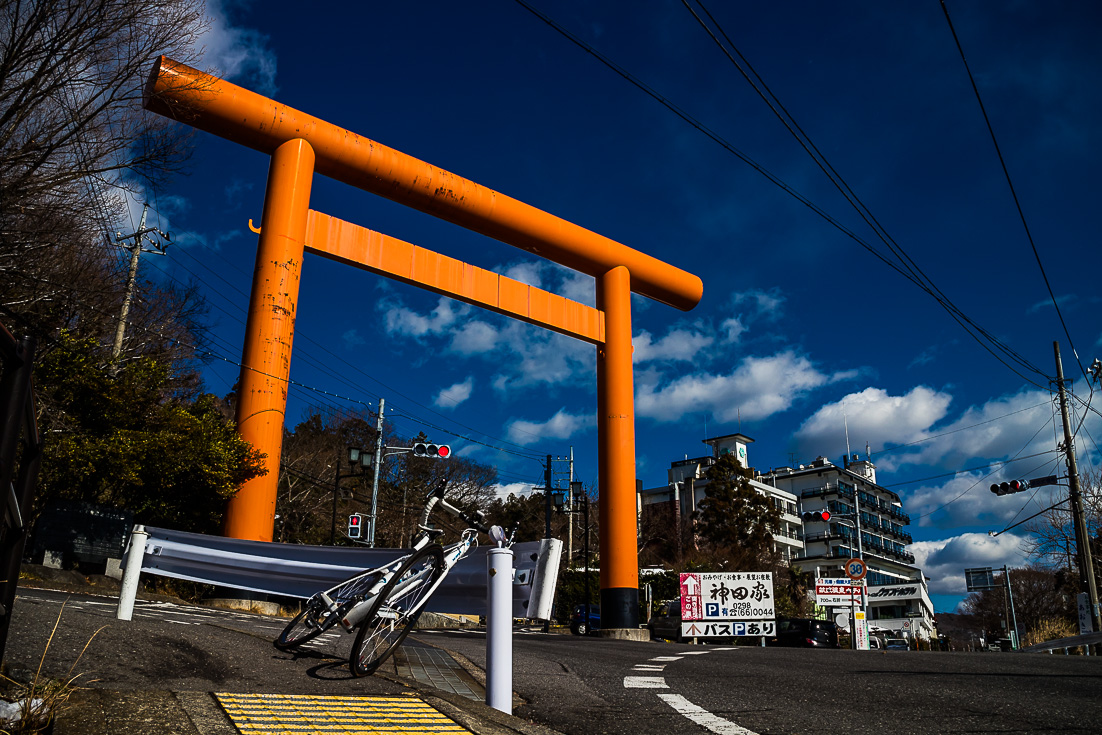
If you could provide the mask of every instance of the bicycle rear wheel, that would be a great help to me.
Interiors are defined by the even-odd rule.
[[[335,617],[331,616],[325,605],[316,595],[308,601],[306,605],[288,624],[274,642],[276,648],[284,651],[288,651],[313,639],[335,622]]]
[[[433,584],[444,573],[444,557],[442,548],[438,545],[426,547],[411,555],[379,594],[358,630],[349,657],[349,668],[355,677],[373,674],[378,668],[401,643],[415,624],[429,595]]]
[[[337,606],[336,613],[332,612],[319,594],[312,597],[301,612],[291,620],[273,643],[278,650],[288,651],[308,642],[335,625],[350,608],[367,594],[372,586],[377,583],[381,575],[373,570],[355,575],[339,585],[325,592]]]

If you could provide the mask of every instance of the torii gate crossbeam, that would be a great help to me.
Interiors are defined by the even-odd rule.
[[[306,246],[340,260],[346,257],[307,242],[308,226],[318,218],[309,208],[312,175],[317,172],[515,246],[594,277],[601,327],[587,314],[584,334],[573,330],[577,310],[565,304],[566,318],[547,312],[548,297],[533,306],[497,310],[597,343],[597,364],[602,629],[608,634],[638,628],[638,564],[636,541],[635,452],[630,297],[633,292],[683,310],[692,309],[701,299],[703,286],[698,277],[517,200],[230,83],[161,57],[150,73],[144,96],[145,108],[271,155],[246,332],[237,419],[243,437],[267,455],[268,475],[247,482],[227,507],[225,534],[234,537],[271,541],[301,263]],[[482,291],[473,302],[503,304],[502,298]]]

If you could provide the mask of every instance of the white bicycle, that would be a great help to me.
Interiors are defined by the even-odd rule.
[[[444,500],[446,482],[441,482],[428,496],[418,527],[420,531],[414,542],[412,552],[383,566],[367,570],[311,597],[303,609],[285,628],[274,643],[279,650],[290,651],[338,624],[347,632],[356,635],[349,657],[349,668],[355,677],[373,674],[402,642],[415,625],[427,602],[454,565],[477,544],[477,533],[486,533],[500,543],[507,543],[501,527],[486,528],[481,511],[471,516]],[[467,524],[459,541],[444,547],[434,541],[445,531],[429,526],[429,517],[437,506]]]

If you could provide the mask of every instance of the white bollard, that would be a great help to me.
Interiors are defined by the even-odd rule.
[[[487,684],[486,705],[508,714],[512,714],[512,598],[513,552],[510,548],[491,548],[487,556],[488,572],[489,576],[487,598]]]
[[[136,525],[132,532],[125,571],[121,587],[117,611],[117,620],[131,621],[147,541],[149,536],[142,525]]]

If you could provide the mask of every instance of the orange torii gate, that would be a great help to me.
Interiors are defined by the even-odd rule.
[[[224,534],[230,537],[271,541],[299,283],[304,252],[309,252],[405,282],[581,339],[597,346],[599,478],[602,628],[610,631],[638,628],[638,572],[636,516],[634,409],[630,301],[633,292],[686,311],[698,304],[703,288],[699,278],[631,248],[473,182],[213,76],[161,57],[152,70],[144,92],[144,108],[271,155],[243,352],[237,420],[242,436],[266,455],[268,474],[246,483],[227,507]],[[315,172],[414,208],[596,277],[596,309],[459,261],[309,209],[312,178]]]

